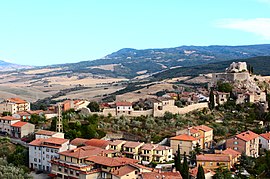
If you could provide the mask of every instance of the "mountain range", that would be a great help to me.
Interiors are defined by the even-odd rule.
[[[104,57],[105,58],[89,61],[83,61],[76,63],[61,64],[48,66],[45,68],[57,68],[61,67],[63,74],[70,73],[89,73],[96,75],[115,77],[124,77],[129,79],[143,75],[146,76],[151,75],[165,71],[169,69],[180,68],[201,65],[237,59],[245,59],[260,56],[270,56],[270,44],[264,44],[262,45],[231,46],[183,46],[172,48],[152,49],[136,50],[138,49],[125,48]],[[16,68],[16,64],[5,63],[0,63],[0,68]],[[42,69],[46,67],[38,67]]]

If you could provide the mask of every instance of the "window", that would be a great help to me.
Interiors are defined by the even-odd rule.
[[[62,171],[62,169],[59,165],[58,170],[58,171]]]
[[[70,170],[70,174],[73,175],[74,174],[73,170]]]
[[[34,158],[34,161],[37,162],[37,158]]]
[[[202,166],[206,165],[205,164],[205,162],[202,162]]]
[[[79,176],[79,172],[76,172],[76,176]]]
[[[236,147],[232,148],[235,150],[238,150],[238,148]]]
[[[68,169],[66,167],[64,170],[65,173],[68,173]]]
[[[210,162],[210,166],[213,166],[213,162]]]
[[[234,144],[237,145],[239,143],[236,141],[234,141]]]
[[[46,149],[46,152],[49,152],[49,149]]]

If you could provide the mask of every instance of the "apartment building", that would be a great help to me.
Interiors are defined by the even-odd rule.
[[[151,161],[162,162],[167,162],[173,160],[173,156],[172,149],[171,147],[163,146],[156,144],[144,144],[140,149],[140,160],[143,161],[150,163]]]
[[[12,133],[12,129],[11,125],[13,125],[15,123],[19,122],[20,120],[15,118],[11,116],[2,116],[4,117],[0,117],[0,131],[2,134],[11,135]]]
[[[0,103],[0,113],[6,112],[10,112],[11,114],[15,114],[19,112],[25,111],[29,111],[30,109],[30,103],[26,101],[19,98],[10,98],[8,99],[7,99]]]
[[[125,154],[123,155],[129,158],[132,158],[138,160],[140,159],[140,155],[139,157],[140,153],[139,154],[140,150],[140,147],[144,145],[144,143],[136,142],[128,141],[123,145],[123,149],[122,153]]]
[[[203,168],[212,170],[221,167],[226,167],[229,171],[233,165],[233,163],[232,156],[228,154],[201,154],[203,155],[198,155],[196,156],[197,164],[197,168],[199,165],[203,166]]]
[[[259,141],[261,148],[268,150],[270,150],[270,132],[266,133],[260,134],[259,139]]]
[[[17,121],[19,122],[17,122],[13,124],[11,124],[11,137],[19,138],[23,138],[23,137],[28,135],[32,133],[34,133],[35,127],[35,125],[27,122]]]
[[[111,150],[115,150],[120,152],[123,148],[123,145],[127,142],[123,140],[113,140],[115,141],[111,141],[109,144],[109,149]]]
[[[59,158],[59,154],[57,153],[62,152],[76,147],[69,144],[69,140],[67,139],[51,137],[49,138],[40,138],[36,139],[30,143],[29,144],[29,168],[46,172],[50,172],[51,170],[51,165],[50,161],[55,158]]]
[[[201,144],[202,139],[200,138],[192,137],[194,136],[186,134],[183,134],[173,137],[170,138],[170,145],[172,149],[173,153],[175,153],[178,149],[178,145],[180,148],[180,153],[183,154],[185,153],[188,154],[194,149],[197,143]]]
[[[259,151],[259,135],[251,131],[246,131],[232,137],[226,141],[226,147],[237,151],[241,153],[245,153],[248,156],[254,157],[258,157]]]
[[[115,103],[116,105],[116,115],[129,115],[131,114],[133,110],[132,105],[132,103],[128,102],[117,102]]]
[[[45,139],[53,137],[56,138],[60,138],[64,139],[64,133],[51,131],[45,130],[40,130],[36,132],[35,135],[35,139]]]

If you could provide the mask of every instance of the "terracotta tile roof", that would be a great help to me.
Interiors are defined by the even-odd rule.
[[[270,140],[270,132],[269,133],[265,133],[259,135],[267,140]]]
[[[24,111],[19,112],[17,114],[21,116],[31,116],[28,112]]]
[[[228,154],[232,156],[233,158],[237,157],[241,155],[241,153],[230,148],[228,148],[220,153],[224,154]]]
[[[123,143],[123,144],[127,142],[123,140],[113,140],[115,141],[111,141],[109,144],[113,146],[115,146]]]
[[[127,141],[124,145],[124,147],[133,148],[135,148],[140,146],[144,143],[137,142]]]
[[[189,169],[189,173],[191,176],[196,178],[198,171],[198,167],[196,167],[192,169]],[[205,174],[210,173],[213,175],[215,174],[215,172],[211,170],[207,169],[204,168],[204,172]]]
[[[145,144],[141,147],[141,150],[152,150],[156,148],[158,146],[154,144],[147,144],[149,143]]]
[[[88,141],[89,141],[89,139],[77,138],[73,139],[70,143],[71,145],[80,146],[85,145],[85,142]]]
[[[116,102],[116,104],[115,102],[116,106],[132,106],[132,103],[128,102]]]
[[[11,116],[2,116],[4,117],[0,117],[0,119],[5,120],[10,120],[8,121],[15,120],[20,120],[17,118],[15,118]]]
[[[169,138],[172,140],[187,141],[194,141],[198,140],[198,139],[192,136],[190,136],[186,134],[182,134],[174,137]]]
[[[10,98],[8,99],[7,100],[7,101],[12,102],[18,104],[28,103],[26,101],[19,98]]]
[[[142,173],[142,179],[159,179],[157,178],[164,179],[182,179],[182,177],[180,173],[178,172],[160,172],[162,173],[156,172],[144,172],[146,173]]]
[[[105,149],[108,145],[109,145],[110,141],[98,139],[91,139],[87,141],[86,140],[85,145],[87,145],[97,147]]]
[[[96,155],[105,155],[111,153],[116,153],[116,151],[110,150],[105,150],[98,147],[88,146],[83,146],[85,147],[80,147],[75,149],[62,152],[58,153],[61,155],[72,157],[79,159],[81,159]]]
[[[34,134],[43,135],[51,136],[57,133],[53,131],[44,130],[40,130],[38,131]]]
[[[139,160],[131,159],[132,158],[120,157],[116,157],[113,159],[116,159],[120,162],[126,164],[136,164],[140,161]]]
[[[29,114],[35,114],[39,115],[40,113],[44,113],[44,111],[42,110],[36,110],[34,111],[28,111]]]
[[[11,125],[12,127],[16,127],[19,128],[27,124],[27,122],[24,122],[20,121],[18,122],[17,122]]]
[[[173,149],[171,147],[167,146],[157,145],[159,146],[154,149],[155,150],[159,150],[157,151],[166,150]]]
[[[197,155],[196,157],[197,161],[207,161],[212,162],[210,161],[223,162],[230,162],[231,160],[230,155],[224,154],[204,154],[200,155]]]
[[[125,164],[120,162],[116,159],[104,156],[91,156],[86,159],[86,160],[98,164],[111,167],[116,167],[125,165]]]
[[[207,132],[213,130],[213,129],[209,127],[204,125],[199,125],[201,126],[196,126],[193,128]]]
[[[199,133],[199,130],[195,128],[191,128],[189,129],[191,134],[194,134]]]
[[[245,141],[249,141],[254,139],[258,137],[259,135],[251,131],[245,131],[247,132],[243,132],[237,135],[236,136],[236,137]]]
[[[53,148],[61,148],[61,145],[69,141],[68,139],[57,138],[53,138],[53,137],[51,138],[44,139],[38,138],[40,139],[35,139],[35,140],[29,143],[29,145],[36,146],[41,146]]]
[[[136,170],[138,170],[138,169],[129,165],[124,165],[126,166],[121,167],[118,169],[112,172],[111,171],[112,175],[113,175],[121,177],[126,175]]]

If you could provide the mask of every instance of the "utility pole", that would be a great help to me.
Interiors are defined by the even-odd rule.
[[[63,132],[63,128],[62,117],[62,104],[60,103],[59,102],[57,106],[58,108],[58,120],[56,124],[56,131],[59,132]]]

